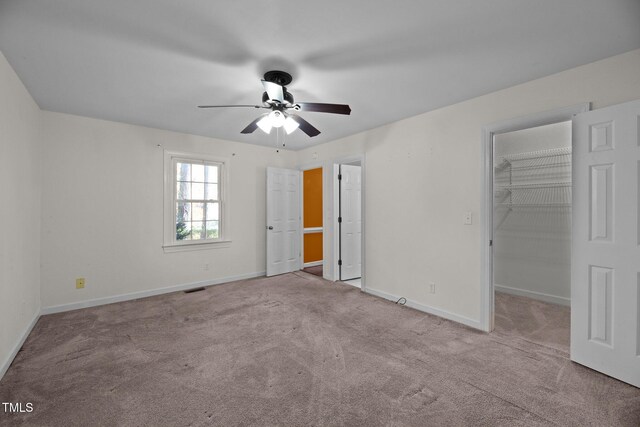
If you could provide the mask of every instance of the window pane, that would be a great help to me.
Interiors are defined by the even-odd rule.
[[[207,203],[207,207],[206,218],[208,220],[219,220],[219,203]]]
[[[217,183],[218,181],[218,166],[207,165],[206,167],[206,171],[207,175],[206,178],[206,182],[211,183]]]
[[[194,158],[193,160],[174,160],[174,188],[175,193],[174,208],[175,216],[172,220],[175,232],[176,241],[202,241],[206,239],[221,239],[221,203],[220,199],[222,191],[220,177],[223,168],[221,164],[203,162]]]
[[[209,239],[215,239],[219,238],[219,228],[218,221],[207,221],[206,224],[206,238]]]
[[[204,165],[200,164],[192,164],[192,178],[191,180],[195,182],[204,182]]]
[[[181,222],[186,222],[191,221],[191,203],[179,202],[178,201],[176,208],[176,223]]]
[[[218,184],[206,184],[206,191],[205,196],[206,200],[218,200]]]
[[[203,183],[195,183],[195,181],[192,185],[192,199],[195,200],[204,200],[204,194],[205,184]]]
[[[189,240],[191,235],[191,223],[189,222],[177,222],[176,225],[176,240]]]
[[[177,162],[176,165],[176,173],[177,181],[190,181],[191,179],[191,165],[187,163]]]
[[[202,221],[204,218],[204,203],[194,203],[193,202],[192,207],[193,208],[191,217],[192,221]]]
[[[191,197],[191,186],[189,182],[184,182],[178,181],[176,184],[176,191],[177,199],[181,200],[190,199]]]
[[[203,223],[201,222],[193,222],[191,228],[191,236],[192,240],[197,240],[206,238],[203,232]]]

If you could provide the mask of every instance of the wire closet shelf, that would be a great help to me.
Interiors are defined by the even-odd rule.
[[[571,209],[571,147],[559,148],[504,155],[496,157],[494,179],[494,193],[496,209],[506,209],[510,211],[516,208],[534,209],[538,208],[547,209],[554,209],[558,208]]]

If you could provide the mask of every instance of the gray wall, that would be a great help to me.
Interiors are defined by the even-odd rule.
[[[0,197],[2,205],[0,212],[0,222],[3,226],[0,253],[0,379],[18,350],[38,315],[40,308],[40,263],[41,165],[41,146],[40,137],[41,111],[6,60],[0,52]]]

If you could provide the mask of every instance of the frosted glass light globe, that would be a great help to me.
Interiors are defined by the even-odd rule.
[[[276,110],[272,111],[269,115],[271,122],[272,126],[277,128],[282,127],[284,123],[286,118],[283,112]]]

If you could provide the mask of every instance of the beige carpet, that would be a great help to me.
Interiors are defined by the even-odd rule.
[[[570,341],[570,307],[548,303],[524,297],[516,296],[504,293],[496,292],[495,305],[495,334],[506,336],[518,340],[524,340],[562,351],[568,356]]]
[[[317,266],[309,267],[303,269],[303,271],[314,275],[317,276],[322,277],[323,275],[323,266],[321,265]]]
[[[42,317],[0,385],[0,402],[33,402],[34,413],[17,415],[0,414],[0,425],[103,426],[300,425],[484,426],[563,425],[588,426],[640,426],[640,390],[570,362],[553,324],[557,316],[546,314],[547,306],[528,305],[529,314],[502,322],[495,333],[487,334],[364,294],[352,286],[330,283],[304,272],[271,278],[261,278],[207,288],[204,292],[172,294]],[[551,342],[544,344],[545,330],[553,331]],[[507,313],[498,302],[499,318]]]

